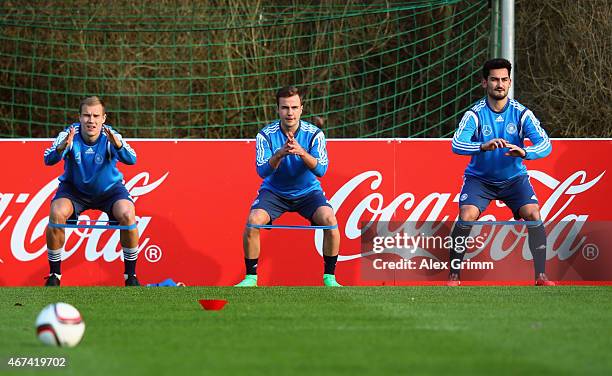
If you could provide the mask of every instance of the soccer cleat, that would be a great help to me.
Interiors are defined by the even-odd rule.
[[[239,283],[234,286],[236,287],[257,287],[257,275],[255,275],[247,274],[244,279],[244,280]]]
[[[50,273],[49,276],[45,277],[46,280],[45,287],[59,287],[60,285],[60,281],[61,275],[56,274],[54,273]]]
[[[459,278],[459,274],[455,273],[450,273],[449,276],[449,278],[447,282],[447,286],[453,287],[460,286],[461,283]]]
[[[555,286],[556,284],[555,282],[548,280],[548,279],[545,273],[540,273],[537,277],[535,281],[535,286]]]
[[[140,286],[139,282],[135,275],[129,275],[125,280],[125,286],[128,287],[135,287]]]
[[[331,274],[324,274],[323,278],[323,282],[325,286],[330,287],[341,287],[343,286],[336,281],[335,275]]]

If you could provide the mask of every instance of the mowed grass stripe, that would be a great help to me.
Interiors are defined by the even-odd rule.
[[[214,287],[160,288],[0,288],[0,356],[68,356],[69,364],[66,374],[104,375],[129,373],[133,375],[180,374],[275,374],[298,375],[328,374],[341,375],[432,374],[489,375],[540,374],[561,375],[612,374],[612,361],[608,351],[612,346],[612,287],[563,286],[548,288],[511,286],[450,288],[435,287],[354,287],[335,289],[315,287],[218,288]],[[73,304],[81,311],[87,325],[84,341],[75,349],[52,349],[39,344],[34,333],[34,321],[39,309],[57,300]],[[197,299],[226,299],[230,302],[221,312],[203,311]],[[40,374],[40,370],[20,370],[19,375]]]

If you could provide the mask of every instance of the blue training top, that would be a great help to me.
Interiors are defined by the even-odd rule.
[[[502,148],[491,151],[480,151],[480,145],[492,139],[502,138],[509,142],[522,148],[526,151],[525,159],[530,160],[545,157],[551,153],[552,146],[545,130],[540,126],[540,122],[531,111],[514,99],[509,99],[504,108],[499,112],[493,111],[484,97],[465,113],[459,124],[452,141],[452,149],[454,153],[464,155],[472,155],[471,160],[465,171],[465,175],[474,176],[490,183],[503,183],[517,176],[527,174],[527,170],[521,157],[504,156],[509,148]],[[534,145],[525,148],[524,143],[525,138],[529,138]]]
[[[123,146],[117,150],[102,131],[94,144],[87,144],[80,134],[80,123],[73,123],[61,132],[50,147],[44,151],[44,161],[46,165],[54,165],[64,158],[64,174],[59,177],[60,182],[68,182],[74,185],[77,190],[87,196],[92,197],[99,196],[117,184],[123,181],[123,176],[116,166],[118,160],[131,166],[136,163],[136,153],[117,131],[106,125],[121,142]],[[71,127],[75,127],[75,133],[71,147],[67,147],[61,154],[55,149],[68,136]]]
[[[268,160],[287,142],[287,136],[282,132],[280,121],[276,121],[265,126],[256,136],[256,168],[258,175],[264,179],[260,188],[269,190],[285,198],[291,199],[301,197],[315,190],[322,190],[320,183],[317,178],[323,176],[327,170],[328,164],[328,158],[326,148],[326,142],[323,132],[313,124],[301,120],[294,137],[304,150],[317,160],[317,166],[311,170],[307,167],[299,156],[289,155],[283,157],[277,169],[273,169]]]

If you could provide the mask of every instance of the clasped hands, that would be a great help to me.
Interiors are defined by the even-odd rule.
[[[481,143],[480,149],[483,151],[492,151],[499,148],[508,148],[508,152],[503,155],[523,158],[526,156],[526,151],[522,148],[516,145],[510,143],[504,139],[500,138],[496,138],[482,144]]]

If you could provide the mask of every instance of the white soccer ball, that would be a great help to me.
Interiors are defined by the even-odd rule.
[[[41,342],[50,346],[73,347],[77,345],[81,340],[84,334],[85,328],[85,324],[78,310],[70,304],[60,302],[48,305],[40,312],[36,320],[36,327],[37,335]]]

